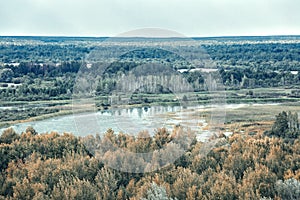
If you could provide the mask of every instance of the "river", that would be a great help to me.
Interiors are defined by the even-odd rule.
[[[199,110],[202,109],[208,108],[208,106],[196,106],[184,108],[180,106],[153,106],[151,107],[143,107],[115,109],[95,112],[74,114],[51,118],[43,120],[20,123],[11,126],[16,132],[20,133],[25,130],[28,126],[32,126],[38,133],[44,133],[54,131],[61,133],[68,132],[78,136],[83,136],[89,134],[95,134],[97,133],[102,134],[111,128],[116,132],[122,132],[134,135],[141,131],[147,131],[151,134],[155,133],[155,129],[164,127],[171,130],[176,125],[185,125],[196,131],[201,129],[199,128],[205,124],[205,119],[199,114]],[[198,111],[198,115],[194,114]],[[1,133],[4,129],[0,129]]]
[[[186,107],[184,108],[180,106],[160,106],[112,109],[103,111],[84,113],[80,113],[51,118],[39,121],[35,121],[20,123],[11,126],[16,132],[20,133],[24,131],[28,126],[32,126],[38,133],[44,133],[54,131],[61,133],[67,132],[72,133],[77,136],[85,136],[91,134],[104,134],[109,129],[113,129],[116,133],[121,132],[135,135],[142,131],[148,131],[152,135],[154,134],[156,129],[164,127],[170,130],[177,125],[188,127],[192,130],[205,135],[209,135],[206,119],[210,118],[211,120],[218,119],[220,124],[225,119],[225,106],[200,105],[198,106]],[[227,104],[226,109],[235,109],[248,106],[251,104]],[[213,108],[219,108],[213,112]],[[207,117],[207,113],[212,116]],[[260,106],[260,104],[256,104],[256,106]],[[2,132],[4,128],[0,130]]]

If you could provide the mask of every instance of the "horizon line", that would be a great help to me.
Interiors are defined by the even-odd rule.
[[[163,37],[159,37],[139,36],[95,36],[89,35],[91,36],[79,35],[34,35],[0,35],[0,37],[47,37],[52,38],[50,37],[73,38],[139,38],[144,39],[142,38],[161,39],[172,39],[177,38],[181,39],[188,38],[219,38],[242,37],[278,37],[282,36],[289,37],[296,37],[300,36],[300,34],[270,34],[262,35],[264,34],[260,35],[224,35],[204,36],[191,36],[181,37],[177,36]]]

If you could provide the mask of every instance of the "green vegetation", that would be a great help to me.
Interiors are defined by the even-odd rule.
[[[0,121],[9,121],[9,120],[13,121],[18,120],[22,120],[38,116],[46,114],[54,113],[60,111],[57,109],[33,108],[29,108],[27,109],[22,110],[16,109],[12,109],[0,110]]]
[[[276,119],[274,124],[272,127],[271,131],[267,132],[268,135],[275,136],[290,139],[294,139],[299,137],[300,135],[300,127],[298,119],[298,115],[299,114],[295,113],[294,114],[290,112],[286,113],[287,112],[283,111],[276,116]]]
[[[0,105],[25,104],[29,102],[58,101],[71,100],[76,80],[77,73],[91,61],[97,61],[97,56],[93,57],[93,53],[98,52],[108,53],[106,60],[95,63],[87,71],[86,83],[90,79],[92,86],[91,94],[96,96],[96,106],[100,109],[106,109],[114,104],[111,100],[113,94],[122,87],[128,86],[130,80],[134,83],[142,82],[136,78],[143,73],[143,79],[155,80],[159,77],[158,83],[163,82],[170,85],[155,84],[150,86],[143,82],[132,94],[118,93],[119,104],[136,106],[147,105],[178,105],[182,99],[175,99],[168,85],[182,86],[174,78],[166,76],[173,72],[182,77],[192,88],[192,93],[184,94],[190,103],[209,104],[212,98],[205,80],[205,73],[200,70],[208,66],[202,63],[196,66],[190,62],[211,58],[219,70],[221,82],[225,85],[227,103],[236,103],[297,102],[300,96],[300,77],[299,36],[286,36],[284,37],[258,37],[194,38],[198,45],[202,45],[203,50],[198,46],[184,46],[186,41],[180,38],[171,40],[165,39],[136,39],[137,43],[133,51],[126,51],[126,39],[116,39],[114,45],[100,45],[106,38],[40,37],[1,37],[0,46]],[[188,61],[181,56],[169,51],[156,48],[153,44],[163,42],[166,47],[182,47],[181,52],[196,52]],[[26,109],[16,117],[12,117],[13,114],[9,114],[1,120],[2,124],[19,119],[24,119],[34,115],[30,109]],[[109,52],[114,52],[119,49],[126,52],[112,62],[107,62],[114,56],[110,56]],[[43,111],[36,111],[36,116],[57,111],[45,106]],[[155,63],[165,67],[152,69],[150,63]],[[104,72],[100,66],[105,66]],[[137,67],[146,64],[143,68]]]
[[[15,100],[30,101],[56,99],[70,99],[72,93],[76,75],[81,66],[85,66],[85,60],[86,54],[96,49],[97,43],[106,38],[78,38],[16,37],[2,37],[0,56],[0,78],[1,88],[0,93],[1,100],[8,101]],[[298,98],[300,80],[299,65],[300,60],[299,55],[299,49],[298,37],[290,37],[278,37],[277,41],[272,38],[265,37],[257,38],[222,38],[216,39],[212,38],[206,40],[196,39],[203,47],[209,55],[217,64],[222,80],[227,90],[234,89],[242,89],[278,87],[284,87],[291,86],[296,88],[289,95]],[[102,76],[95,90],[98,95],[105,95],[109,94],[116,89],[116,81],[123,75],[150,59],[163,63],[166,67],[165,71],[167,71],[168,66],[176,70],[186,68],[188,71],[182,73],[189,84],[193,86],[194,91],[206,91],[203,75],[200,71],[192,71],[196,67],[184,60],[178,55],[151,47],[128,52],[128,53],[121,56],[117,61],[112,63],[102,72],[97,74]],[[104,46],[96,50],[105,52],[114,51],[114,48],[123,48],[122,40],[114,46]],[[153,93],[166,93],[168,88],[155,88],[158,90]],[[193,49],[186,49],[186,51],[198,51],[197,47],[188,47]],[[169,45],[173,45],[180,41],[174,40],[174,44],[169,41]]]

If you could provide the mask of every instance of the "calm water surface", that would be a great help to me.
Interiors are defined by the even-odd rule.
[[[233,109],[244,108],[249,109],[253,106],[262,106],[266,104],[228,104],[225,106],[201,105],[184,108],[180,106],[158,106],[107,110],[96,112],[75,114],[51,118],[43,120],[16,124],[11,127],[19,133],[23,132],[28,126],[32,126],[38,133],[44,133],[54,131],[61,133],[68,132],[78,136],[82,136],[100,134],[104,134],[108,129],[112,129],[116,132],[123,132],[131,135],[135,135],[142,131],[147,131],[152,135],[154,134],[156,129],[164,127],[171,131],[175,125],[181,125],[199,133],[199,139],[207,138],[211,135],[210,131],[205,128],[207,125],[206,121],[203,116],[204,112],[211,114],[211,118],[215,118],[225,119],[226,116],[225,109]],[[268,104],[269,105],[279,105],[277,104]],[[219,112],[222,114],[218,116]],[[0,130],[2,132],[4,128]]]
[[[95,133],[103,134],[110,128],[117,132],[129,133],[133,135],[145,130],[152,134],[154,133],[156,128],[163,127],[170,129],[179,124],[188,126],[194,131],[200,130],[200,123],[202,126],[205,121],[200,115],[195,115],[196,111],[204,107],[205,106],[183,108],[179,106],[155,106],[151,107],[132,108],[122,109],[115,109],[90,113],[83,113],[63,116],[51,118],[39,121],[28,122],[16,124],[12,126],[19,134],[29,126],[32,126],[38,133],[42,133],[56,131],[60,133],[67,132],[80,136],[84,136],[90,134],[97,134]]]

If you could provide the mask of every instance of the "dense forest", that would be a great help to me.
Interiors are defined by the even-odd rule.
[[[66,93],[72,89],[72,81],[75,75],[86,60],[86,56],[97,49],[102,52],[110,52],[122,47],[122,42],[113,47],[109,46],[99,47],[102,38],[92,38],[84,40],[80,38],[37,38],[33,37],[25,38],[4,38],[0,44],[0,83],[2,83],[2,90],[5,89],[5,83],[22,83],[33,87],[32,91],[20,91],[20,94],[44,94],[44,98],[49,98],[62,95],[61,98],[66,98]],[[291,85],[299,85],[300,74],[290,72],[295,71],[299,71],[300,54],[299,37],[284,37],[284,39],[263,37],[259,38],[253,38],[226,38],[205,40],[201,39],[195,40],[199,46],[191,50],[199,52],[199,48],[206,52],[211,59],[216,62],[224,83],[227,87],[232,89],[262,87],[271,87]],[[185,62],[180,62],[180,55],[173,54],[156,48],[140,48],[136,51],[120,56],[120,62],[112,64],[106,73],[115,74],[122,72],[127,71],[137,65],[140,59],[146,59],[150,58],[171,63],[175,69],[187,68],[191,69],[197,67]],[[184,74],[188,81],[192,83],[196,86],[194,82],[203,83],[199,72],[191,70]],[[37,86],[40,81],[54,84],[51,91],[44,90]],[[62,85],[66,83],[71,82],[64,88],[59,88],[55,87],[61,79],[70,81],[63,82]],[[14,88],[10,88],[9,94],[14,92]],[[199,85],[195,90],[202,89]]]
[[[173,132],[169,132],[164,129],[158,129],[153,137],[144,137],[146,133],[141,133],[135,137],[125,134],[116,134],[111,129],[101,136],[89,136],[82,138],[76,137],[69,133],[59,134],[55,132],[49,133],[37,133],[31,126],[19,135],[12,129],[8,129],[3,132],[0,138],[0,171],[0,199],[138,199],[254,199],[272,199],[295,200],[300,198],[300,137],[298,117],[296,113],[289,113],[283,112],[278,114],[272,128],[268,131],[255,134],[234,134],[228,137],[221,135],[205,143],[193,140],[182,156],[159,170],[155,170],[144,173],[132,173],[111,168],[103,163],[106,157],[117,162],[129,162],[133,168],[139,164],[143,165],[143,161],[136,160],[132,163],[121,156],[121,151],[112,151],[107,145],[132,152],[153,152],[151,159],[159,163],[163,161],[163,157],[157,157],[156,150],[176,145],[175,139],[180,127],[175,128]],[[97,156],[91,149],[92,144],[96,144],[97,148],[101,148],[101,157]]]
[[[64,62],[59,67],[49,64],[42,65],[33,63],[20,63],[20,65],[16,67],[11,65],[0,66],[0,84],[1,100],[33,100],[68,99],[73,89],[75,79],[78,71],[84,64],[81,62],[77,62]],[[220,66],[219,71],[224,85],[229,89],[234,89],[266,87],[291,86],[295,87],[295,91],[298,91],[300,80],[300,74],[297,68],[299,64],[292,68],[294,71],[288,70],[284,67],[279,71],[274,70],[269,66],[261,67],[260,65],[257,67],[238,67],[232,66],[228,69]],[[110,92],[114,90],[114,85],[122,74],[127,69],[134,67],[137,64],[126,62],[118,62],[111,66],[107,71],[108,74],[114,74],[114,76],[103,76],[101,81],[99,81],[99,90]],[[201,72],[197,71],[193,71],[191,72],[184,72],[182,75],[190,84],[194,86],[194,90],[197,91],[205,90],[204,79]],[[295,71],[296,74],[291,73]]]
[[[18,134],[11,128],[6,129],[0,136],[0,199],[142,199],[146,200],[163,199],[277,199],[287,200],[300,198],[300,127],[297,113],[283,112],[277,115],[271,128],[267,131],[247,132],[233,132],[230,136],[220,133],[212,137],[206,142],[197,141],[196,136],[189,130],[178,125],[171,131],[159,127],[153,136],[144,131],[134,136],[124,133],[116,133],[111,129],[102,134],[77,137],[70,133],[39,133],[31,127]],[[36,37],[0,37],[0,125],[8,125],[17,121],[46,115],[57,114],[63,109],[70,111],[70,103],[77,94],[80,98],[81,91],[95,97],[95,104],[98,109],[106,109],[113,104],[113,97],[120,103],[124,102],[125,106],[176,105],[193,101],[200,105],[211,103],[213,96],[209,94],[210,84],[207,80],[205,68],[212,63],[227,94],[227,103],[280,102],[293,102],[296,107],[300,96],[300,36],[271,37],[193,38],[197,45],[185,47],[180,38],[170,40],[129,38],[125,43],[120,38],[111,46],[103,42],[108,38]],[[182,47],[184,52],[190,53],[191,59],[185,59],[180,55],[148,45],[162,42],[173,48]],[[142,44],[143,48],[134,47],[134,51],[126,51],[126,47],[136,43]],[[119,50],[127,52],[114,59],[114,52]],[[182,99],[174,98],[173,91],[183,93]],[[93,57],[95,51],[109,61],[97,60],[97,55]],[[260,88],[280,88],[281,90],[272,90],[260,92]]]
[[[80,38],[6,37],[2,37],[0,44],[0,93],[1,100],[25,100],[30,101],[56,99],[69,99],[73,89],[77,73],[81,67],[88,65],[87,55],[96,51],[103,52],[114,52],[114,50],[124,48],[124,44],[120,43],[114,46],[101,46],[101,42],[106,38]],[[205,56],[209,56],[216,64],[223,82],[227,90],[234,89],[268,87],[289,86],[295,88],[294,95],[298,95],[299,91],[300,75],[299,71],[300,53],[300,48],[299,37],[287,37],[270,38],[266,37],[258,38],[254,37],[238,38],[222,38],[194,39],[200,45],[191,47],[193,51],[197,52],[195,59],[206,59]],[[137,66],[141,64],[142,60],[147,60],[152,59],[176,70],[187,69],[181,74],[194,89],[194,91],[199,91],[206,90],[203,72],[194,69],[200,67],[188,62],[178,55],[168,51],[165,51],[152,47],[136,49],[120,56],[116,62],[111,63],[104,72],[98,73],[102,80],[97,80],[98,84],[97,88],[101,93],[108,94],[115,90],[116,81],[123,75]],[[180,46],[180,43],[173,42],[167,45]],[[190,49],[181,50],[185,52],[191,51]]]

